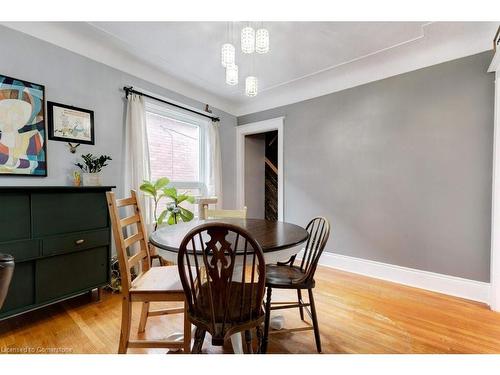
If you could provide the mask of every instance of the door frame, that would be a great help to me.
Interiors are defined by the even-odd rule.
[[[236,126],[236,203],[238,208],[245,206],[245,136],[278,130],[278,221],[284,221],[284,183],[283,179],[284,163],[284,125],[284,117],[278,117],[262,121]]]
[[[500,311],[500,49],[497,50],[487,72],[496,74],[495,75],[494,121],[493,152],[492,189],[491,231],[491,244],[490,267],[490,308],[495,311]]]

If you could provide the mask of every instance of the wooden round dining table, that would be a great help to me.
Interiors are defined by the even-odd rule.
[[[256,240],[262,248],[266,263],[274,263],[278,261],[285,261],[300,250],[298,246],[307,240],[308,236],[308,232],[303,228],[297,225],[291,223],[276,221],[271,221],[260,219],[209,219],[207,220],[195,220],[185,223],[181,223],[174,225],[166,225],[159,228],[150,234],[150,241],[158,250],[160,255],[167,260],[173,262],[177,263],[177,254],[181,243],[186,234],[192,229],[199,225],[212,222],[220,222],[232,224],[239,226],[247,230]]]
[[[300,250],[299,245],[308,240],[308,232],[303,228],[294,224],[283,222],[277,222],[260,219],[209,219],[207,220],[195,220],[185,223],[181,223],[174,225],[165,225],[152,232],[150,236],[150,243],[156,247],[160,255],[165,259],[171,262],[177,263],[178,250],[183,239],[188,232],[199,225],[212,222],[220,222],[232,224],[239,226],[247,230],[256,240],[260,245],[264,254],[264,259],[266,263],[275,263],[279,261],[285,261],[289,260],[291,256],[297,254]],[[231,340],[234,353],[243,353],[242,338],[240,334],[235,334],[231,336]]]

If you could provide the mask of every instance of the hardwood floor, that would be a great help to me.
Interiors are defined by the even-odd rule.
[[[500,314],[490,311],[485,305],[465,300],[327,268],[319,268],[316,274],[315,298],[317,306],[324,353],[500,353]],[[121,313],[120,295],[103,293],[102,301],[89,303],[90,296],[86,295],[0,322],[0,353],[30,352],[89,353],[117,353]],[[270,335],[269,353],[315,353],[315,345],[312,331]],[[162,338],[175,331],[182,332],[182,320],[180,316],[172,317],[161,316],[149,318],[145,335],[149,338]],[[298,310],[282,310],[286,320],[285,328],[301,325]],[[231,346],[229,342],[222,348],[212,347],[208,339],[204,345],[203,351],[213,353],[232,353]],[[134,306],[133,335],[136,335],[139,318],[140,306]],[[276,291],[273,300],[289,300],[294,296]],[[134,349],[129,353],[166,353],[165,349],[144,350]]]

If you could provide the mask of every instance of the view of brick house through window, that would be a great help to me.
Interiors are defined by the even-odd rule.
[[[161,177],[168,177],[176,188],[181,192],[185,191],[193,195],[199,195],[203,193],[200,188],[194,188],[192,183],[200,183],[202,179],[201,176],[200,154],[201,130],[199,126],[181,121],[170,117],[151,112],[147,112],[146,117],[150,158],[151,178],[153,181]],[[196,213],[195,206],[185,201],[182,206]],[[158,209],[163,210],[168,201],[163,199],[163,205]]]

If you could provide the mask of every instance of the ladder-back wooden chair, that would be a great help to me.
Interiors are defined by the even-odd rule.
[[[234,334],[244,332],[248,352],[252,354],[252,329],[256,328],[260,349],[262,335],[261,326],[264,320],[263,299],[265,287],[265,263],[261,247],[247,231],[237,226],[224,223],[208,223],[199,226],[190,231],[183,240],[178,253],[178,264],[181,281],[186,295],[188,308],[188,318],[196,328],[192,353],[200,353],[206,332],[212,336],[212,345],[222,346],[225,340]]]
[[[140,205],[137,199],[136,192],[132,189],[131,197],[117,200],[113,192],[107,192],[107,199],[113,230],[120,269],[123,299],[122,304],[122,318],[120,339],[118,353],[126,353],[128,348],[182,348],[186,354],[190,352],[191,338],[191,326],[185,314],[184,319],[184,336],[183,341],[149,340],[130,340],[130,334],[132,310],[132,302],[142,302],[142,308],[138,332],[144,332],[148,317],[169,314],[186,313],[185,297],[176,266],[156,267],[151,267],[147,235],[142,217]],[[184,308],[178,308],[155,310],[150,310],[150,302],[184,302]],[[132,267],[140,267],[140,274],[132,281],[131,271]],[[128,209],[133,209],[132,214],[121,218],[120,212]],[[131,233],[136,232],[125,238],[124,230]]]
[[[205,213],[204,217],[207,219],[215,219],[234,218],[238,218],[245,219],[247,216],[247,207],[242,208],[244,209],[237,210],[215,209],[209,209],[205,207]]]
[[[267,350],[270,320],[270,312],[274,310],[292,308],[299,308],[300,316],[301,320],[305,322],[304,315],[304,308],[312,321],[312,327],[310,326],[274,331],[273,333],[277,333],[294,332],[308,330],[314,330],[315,341],[318,352],[321,352],[321,343],[318,322],[312,289],[314,288],[315,284],[314,276],[318,262],[328,240],[330,231],[330,225],[327,219],[323,217],[316,217],[310,221],[306,228],[309,234],[306,245],[303,250],[303,254],[299,264],[295,266],[296,255],[292,256],[287,262],[266,266],[266,287],[267,287],[265,308],[266,313],[262,351],[264,354]],[[281,289],[297,289],[298,303],[288,302],[281,302],[271,303],[272,288]],[[305,303],[302,299],[301,290],[308,290],[309,302]]]

